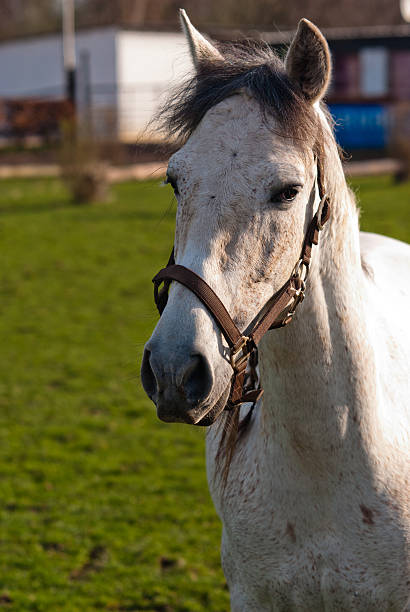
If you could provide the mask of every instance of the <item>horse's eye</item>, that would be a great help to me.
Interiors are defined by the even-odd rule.
[[[167,175],[165,180],[165,184],[170,184],[174,191],[175,195],[179,195],[179,192],[176,179],[169,175]]]
[[[282,202],[290,202],[294,200],[299,192],[300,188],[299,186],[289,186],[284,189],[272,195],[271,202],[275,203]]]

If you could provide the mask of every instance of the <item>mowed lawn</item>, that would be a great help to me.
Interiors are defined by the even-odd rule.
[[[229,598],[219,561],[220,527],[208,493],[204,465],[204,430],[181,425],[167,425],[157,421],[154,408],[142,391],[138,374],[142,348],[157,319],[152,297],[151,277],[166,262],[172,245],[175,208],[169,190],[156,181],[116,185],[111,202],[89,206],[73,206],[59,180],[9,180],[0,182],[0,559],[0,609],[48,611],[127,610],[164,612],[229,611]],[[352,183],[360,198],[363,229],[389,234],[403,240],[410,240],[409,213],[410,185],[393,186],[390,176],[358,180]]]

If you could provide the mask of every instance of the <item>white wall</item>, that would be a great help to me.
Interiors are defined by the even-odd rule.
[[[0,97],[54,97],[63,95],[64,87],[64,82],[62,64],[62,47],[60,39],[56,36],[49,36],[34,39],[13,41],[0,44]]]
[[[79,113],[92,119],[102,133],[116,132],[123,140],[133,141],[140,136],[158,105],[162,94],[168,91],[172,82],[177,83],[193,69],[184,36],[180,33],[122,31],[115,28],[97,28],[78,32],[76,38],[77,76],[77,99]],[[64,97],[65,89],[61,35],[50,35],[0,44],[0,98],[26,97],[59,98]],[[86,112],[89,105],[92,113]]]
[[[62,42],[60,35],[51,35],[28,39],[24,39],[0,44],[0,96],[5,98],[22,97],[61,98],[65,93],[65,79],[63,65]],[[104,113],[115,111],[117,98],[116,83],[116,30],[111,28],[80,31],[76,37],[76,54],[78,62],[78,96],[84,103],[83,89],[84,83],[80,58],[86,54],[89,59],[89,75],[92,106],[97,108],[97,121],[101,123]]]
[[[51,35],[29,39],[0,43],[0,96],[7,97],[26,97],[39,96],[51,97],[64,94],[64,80],[62,46],[61,36]],[[78,59],[81,52],[85,50],[90,53],[91,63],[91,79],[93,86],[97,84],[114,84],[116,79],[115,40],[116,29],[111,28],[82,31],[76,35],[76,54]]]
[[[117,37],[118,112],[120,136],[125,140],[133,140],[144,132],[143,136],[148,137],[149,133],[144,131],[154,112],[158,106],[162,97],[172,85],[178,83],[192,70],[192,66],[185,38],[182,33],[149,32],[139,32],[119,31]]]

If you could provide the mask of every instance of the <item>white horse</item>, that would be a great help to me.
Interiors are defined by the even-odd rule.
[[[168,177],[178,201],[175,241],[175,261],[195,272],[215,291],[240,329],[245,331],[272,295],[286,282],[299,258],[307,226],[319,205],[316,151],[322,151],[323,178],[331,205],[331,216],[313,253],[305,298],[289,326],[268,332],[259,345],[259,366],[264,395],[255,408],[245,432],[236,442],[225,484],[218,473],[217,454],[228,413],[223,411],[229,392],[232,369],[227,356],[227,344],[208,308],[186,287],[174,281],[168,303],[144,351],[142,381],[162,420],[211,425],[207,438],[207,465],[211,495],[223,524],[222,563],[230,591],[232,610],[239,612],[278,611],[409,611],[409,566],[408,443],[405,412],[409,397],[409,246],[392,239],[359,232],[357,208],[345,179],[328,117],[320,102],[331,78],[328,45],[316,26],[302,19],[284,63],[263,45],[216,45],[197,33],[182,10],[182,21],[196,69],[195,77],[171,99],[163,117],[171,131],[185,134],[185,145],[169,160]],[[241,408],[241,418],[250,410],[246,405]]]

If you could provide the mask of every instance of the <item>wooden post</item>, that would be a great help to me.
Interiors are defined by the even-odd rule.
[[[62,0],[62,23],[63,45],[63,54],[64,68],[66,80],[66,96],[75,108],[76,96],[76,66],[75,43],[75,11],[74,0]]]

